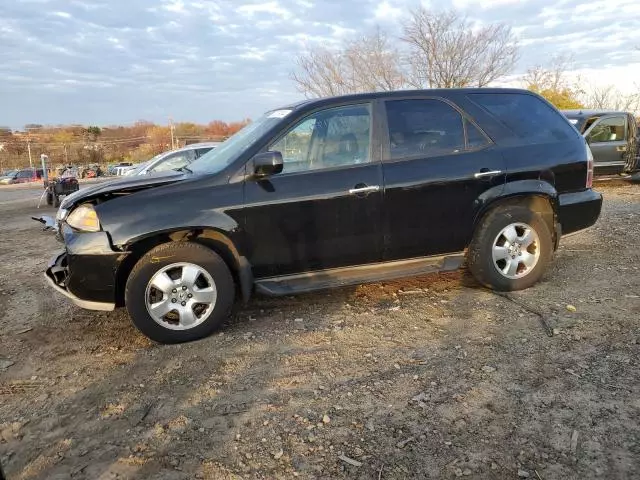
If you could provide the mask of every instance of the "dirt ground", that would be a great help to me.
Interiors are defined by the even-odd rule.
[[[604,213],[595,228],[564,240],[543,283],[505,298],[478,287],[464,272],[279,299],[257,298],[210,339],[177,346],[158,346],[145,339],[132,326],[125,312],[97,313],[82,311],[46,287],[40,272],[61,246],[28,217],[36,212],[34,199],[0,201],[0,373],[0,459],[9,479],[277,479],[398,479],[439,478],[623,479],[640,478],[640,186],[621,183],[596,186],[605,195]]]

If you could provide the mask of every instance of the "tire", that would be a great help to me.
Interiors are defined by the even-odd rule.
[[[60,200],[60,196],[54,193],[53,196],[53,205],[56,209],[57,208],[59,207],[61,202]]]
[[[234,281],[227,265],[219,255],[202,245],[190,242],[173,242],[161,245],[153,249],[141,258],[134,267],[127,280],[125,292],[125,304],[133,323],[142,333],[155,342],[166,344],[188,342],[208,336],[228,317],[234,302],[235,292]],[[202,295],[210,295],[207,285],[213,282],[215,297],[203,313],[198,318],[198,312],[204,309],[204,304],[190,304]],[[148,303],[155,306],[159,305],[162,309],[176,308],[159,319],[155,319],[150,312],[151,306],[147,307]],[[184,279],[195,269],[199,269],[197,280],[198,286]],[[176,284],[163,283],[165,276]],[[183,292],[181,285],[183,281],[188,286]],[[156,318],[164,311],[158,308]],[[164,292],[154,286],[162,285]]]
[[[538,282],[545,272],[551,259],[553,251],[553,238],[548,226],[541,215],[522,205],[499,206],[490,211],[478,225],[468,251],[467,261],[469,269],[478,282],[489,288],[500,291],[514,291],[528,288]],[[514,230],[517,235],[513,244],[508,242],[507,236],[512,237],[510,226],[514,226]],[[526,231],[525,227],[529,227],[534,233],[525,236]],[[524,245],[532,238],[536,239],[528,247]],[[512,265],[517,265],[514,272]]]
[[[54,202],[54,195],[51,193],[47,193],[46,196],[46,201],[47,205],[52,206]]]

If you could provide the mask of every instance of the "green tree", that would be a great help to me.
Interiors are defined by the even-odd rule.
[[[97,141],[97,138],[101,135],[102,131],[100,127],[96,126],[90,126],[86,128],[85,133],[91,142],[92,141]]]

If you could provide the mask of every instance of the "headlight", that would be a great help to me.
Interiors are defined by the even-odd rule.
[[[84,204],[79,206],[70,213],[66,221],[68,225],[78,230],[90,232],[96,232],[100,230],[100,224],[96,213],[92,205],[88,204]]]
[[[65,219],[68,213],[68,211],[67,209],[59,208],[57,213],[56,215],[56,219],[57,221],[61,221]]]

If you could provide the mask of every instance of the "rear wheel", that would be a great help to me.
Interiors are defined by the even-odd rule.
[[[179,343],[198,339],[207,336],[228,317],[234,300],[235,291],[232,276],[225,262],[213,251],[199,244],[187,242],[173,242],[156,247],[139,260],[130,275],[126,285],[125,298],[126,306],[133,323],[141,332],[151,339],[160,343]]]
[[[498,207],[487,214],[478,227],[469,248],[468,257],[469,269],[478,281],[489,288],[502,291],[511,291],[525,289],[536,283],[545,272],[553,252],[553,239],[548,227],[541,215],[524,206],[515,205]]]

